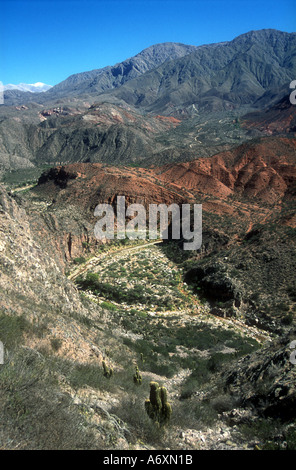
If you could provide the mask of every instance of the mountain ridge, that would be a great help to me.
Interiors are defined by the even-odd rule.
[[[80,93],[86,92],[88,88],[92,88],[92,92],[100,93],[108,89],[116,87],[128,80],[130,76],[134,78],[151,69],[163,62],[186,54],[193,50],[196,46],[185,45],[181,43],[167,42],[150,46],[134,56],[123,61],[115,64],[113,66],[109,65],[102,68],[92,70],[73,74],[51,88],[48,93],[39,96],[39,102],[55,100],[61,97],[76,95]],[[12,98],[9,94],[5,93],[6,98]],[[30,99],[30,95],[22,98]],[[37,97],[36,95],[33,100],[36,101]]]
[[[168,79],[178,66],[188,68],[187,57],[193,69],[190,74],[200,75],[200,79],[196,84],[192,83],[182,91],[183,95],[182,100],[186,102],[190,100],[196,102],[196,94],[194,90],[198,84],[204,95],[201,103],[205,108],[212,105],[208,101],[230,100],[229,106],[233,105],[233,97],[231,93],[231,86],[238,88],[240,93],[246,95],[242,101],[250,98],[257,99],[269,88],[277,87],[280,79],[282,86],[284,81],[292,80],[295,72],[295,53],[288,54],[282,59],[285,49],[291,49],[291,43],[295,44],[296,33],[290,33],[273,29],[251,30],[228,41],[197,46],[171,42],[160,43],[148,47],[134,56],[116,64],[93,70],[73,74],[46,92],[33,96],[20,94],[16,95],[6,91],[4,95],[7,105],[19,104],[21,100],[25,102],[34,101],[42,104],[52,101],[66,98],[71,99],[81,97],[93,100],[103,95],[115,103],[128,100],[128,104],[140,104],[142,109],[146,99],[148,107],[146,111],[164,112],[169,97],[178,101],[178,97],[172,89],[167,97],[162,92],[158,98],[165,102],[165,107],[161,102],[151,103],[151,97],[145,95],[145,100],[142,95],[141,84],[145,75],[144,83],[147,79],[146,75],[153,72],[157,75],[149,75],[148,84],[161,89],[170,85]],[[223,67],[230,65],[230,56],[226,49],[232,48],[234,53],[243,47],[252,49],[255,43],[259,44],[264,52],[256,50],[250,55],[240,59],[240,64],[237,70],[230,68],[230,72],[236,76],[235,81],[223,90],[219,83],[224,77],[224,82],[230,81],[227,77],[228,70],[219,69],[220,76],[211,78],[210,82],[204,78],[213,66],[208,66],[218,60],[219,52],[223,51],[224,59]],[[244,60],[249,61],[246,66],[255,68],[259,82],[255,83],[256,92],[254,97],[254,91],[250,94],[241,92],[244,88],[252,90],[250,77],[245,71]],[[268,57],[267,49],[272,51],[269,58],[270,66],[278,68],[277,73],[259,69]],[[291,77],[280,71],[285,67],[291,70]],[[189,81],[187,76],[180,76],[181,85]],[[132,93],[128,84],[132,79],[133,83],[129,84],[136,90]],[[265,60],[258,63],[258,56]],[[124,92],[115,92],[123,87]],[[236,80],[243,82],[240,87]],[[245,73],[246,78],[239,76]],[[279,63],[276,56],[280,58]]]
[[[164,43],[149,47],[133,57],[114,66],[74,75],[44,93],[34,94],[26,92],[35,100],[15,107],[6,105],[0,107],[0,158],[2,170],[18,167],[85,161],[126,164],[129,160],[133,165],[145,161],[145,165],[157,164],[172,161],[191,160],[196,157],[210,155],[270,131],[264,126],[247,125],[239,119],[245,114],[273,106],[289,93],[289,82],[296,72],[296,34],[267,29],[245,33],[227,42],[198,46],[189,46],[178,43]],[[23,96],[22,92],[14,90],[9,93],[18,100]],[[276,134],[276,127],[271,112],[271,124]],[[284,113],[289,114],[289,105]]]
[[[179,106],[184,107],[194,104],[198,107],[212,110],[234,108],[242,104],[252,104],[268,90],[279,87],[285,83],[289,84],[296,72],[296,33],[286,33],[275,30],[261,30],[244,34],[226,43],[203,46],[184,57],[160,66],[138,78],[130,81],[118,89],[108,93],[111,96],[143,109],[147,112],[160,112],[164,114],[173,114]]]

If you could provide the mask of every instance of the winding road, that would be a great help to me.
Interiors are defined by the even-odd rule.
[[[163,242],[162,240],[157,240],[147,243],[147,242],[140,245],[129,247],[125,247],[112,251],[106,252],[108,253],[103,253],[99,256],[95,256],[91,258],[82,265],[81,265],[68,276],[68,279],[74,280],[80,275],[84,273],[90,269],[90,267],[92,268],[99,264],[102,260],[106,258],[117,254],[118,253],[124,253],[138,251],[145,249],[153,245],[159,244]]]

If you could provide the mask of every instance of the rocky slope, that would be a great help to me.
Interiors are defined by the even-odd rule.
[[[269,107],[262,111],[257,111],[253,113],[247,114],[242,118],[242,126],[248,128],[257,129],[264,132],[267,135],[272,135],[295,132],[296,128],[296,110],[295,105],[292,105],[288,96],[286,95],[278,101],[272,106]]]
[[[275,203],[291,193],[295,180],[295,138],[277,137],[279,138],[264,138],[250,141],[226,152],[222,152],[210,158],[205,159],[201,158],[193,161],[165,167],[158,172],[160,178],[168,184],[175,183],[197,193],[216,195],[219,199],[234,194],[247,198],[256,197],[266,202]]]
[[[205,388],[195,399],[190,398],[192,407],[196,399],[200,404],[204,403],[203,413],[211,413],[212,406],[219,414],[221,418],[219,430],[204,429],[198,433],[191,432],[191,437],[195,437],[202,441],[201,447],[205,449],[235,449],[243,434],[248,441],[248,445],[257,450],[291,450],[295,448],[295,421],[293,417],[295,408],[295,366],[291,361],[293,350],[291,343],[295,336],[295,329],[268,344],[255,353],[249,354],[237,362],[236,367],[229,366]],[[224,439],[224,445],[219,441]]]

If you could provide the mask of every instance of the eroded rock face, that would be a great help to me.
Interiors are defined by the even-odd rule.
[[[55,247],[43,223],[39,223],[40,232],[35,232],[36,224],[27,214],[25,208],[17,204],[15,200],[7,194],[3,187],[0,187],[0,251],[1,273],[0,281],[1,297],[1,308],[8,311],[16,310],[21,312],[23,301],[27,298],[27,304],[42,304],[52,308],[57,305],[64,311],[74,311],[73,299],[77,299],[77,306],[79,302],[76,291],[64,276],[64,267],[55,251]],[[47,240],[46,251],[44,240]],[[18,297],[22,302],[17,302]]]
[[[76,319],[86,317],[90,319],[101,315],[101,309],[96,306],[86,308],[82,302],[78,291],[72,282],[68,280],[66,276],[69,236],[66,231],[63,238],[63,228],[59,225],[59,221],[53,217],[50,221],[33,211],[31,207],[17,198],[10,196],[0,185],[0,314],[13,318],[22,317],[30,325],[26,339],[26,344],[34,348],[51,348],[50,341],[54,339],[59,339],[61,343],[60,353],[66,358],[83,361],[92,360],[98,356],[102,356],[100,352],[94,354],[92,333],[81,325]],[[71,255],[80,254],[82,250],[81,244],[84,239],[76,227],[77,235],[73,236],[71,248]],[[0,338],[5,345],[6,340],[1,329]]]
[[[168,184],[174,183],[191,191],[214,195],[220,199],[224,199],[233,194],[238,194],[247,198],[258,198],[263,202],[273,203],[288,194],[292,187],[296,177],[295,160],[296,143],[295,138],[281,137],[274,137],[257,139],[243,144],[228,151],[222,152],[209,158],[201,158],[188,162],[168,165],[162,168],[160,178]]]
[[[296,330],[294,327],[289,333],[267,345],[263,349],[245,357],[237,363],[237,367],[227,372],[223,378],[225,382],[225,389],[233,395],[239,396],[241,401],[242,407],[256,409],[259,415],[267,417],[278,418],[288,421],[296,417],[296,391],[295,387],[296,373],[296,366],[293,362],[291,342],[296,339]]]

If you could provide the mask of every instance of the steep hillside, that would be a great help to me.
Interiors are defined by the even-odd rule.
[[[25,168],[56,164],[61,162],[84,161],[127,163],[139,162],[150,157],[164,148],[163,144],[156,142],[156,137],[163,134],[179,125],[180,121],[174,118],[164,119],[160,116],[143,116],[129,107],[120,107],[109,104],[95,104],[91,106],[81,103],[81,105],[46,108],[31,105],[25,109],[9,109],[9,113],[4,113],[0,122],[0,171],[4,172],[11,169]]]
[[[288,197],[294,187],[296,175],[295,170],[295,163],[296,141],[294,137],[274,137],[252,140],[228,151],[219,153],[210,158],[196,160],[189,162],[166,166],[158,171],[158,176],[169,184],[174,183],[189,190],[202,195],[209,194],[224,198],[232,194],[236,194],[246,198],[259,198],[263,202],[278,203],[286,196]]]
[[[262,30],[249,32],[234,39],[233,41],[199,47],[198,49],[187,56],[162,65],[156,69],[126,84],[117,90],[113,91],[110,95],[147,111],[175,115],[185,110],[194,104],[197,109],[216,111],[235,108],[245,104],[251,105],[269,90],[281,87],[287,82],[287,89],[291,79],[295,74],[295,33],[285,33],[274,30]]]

